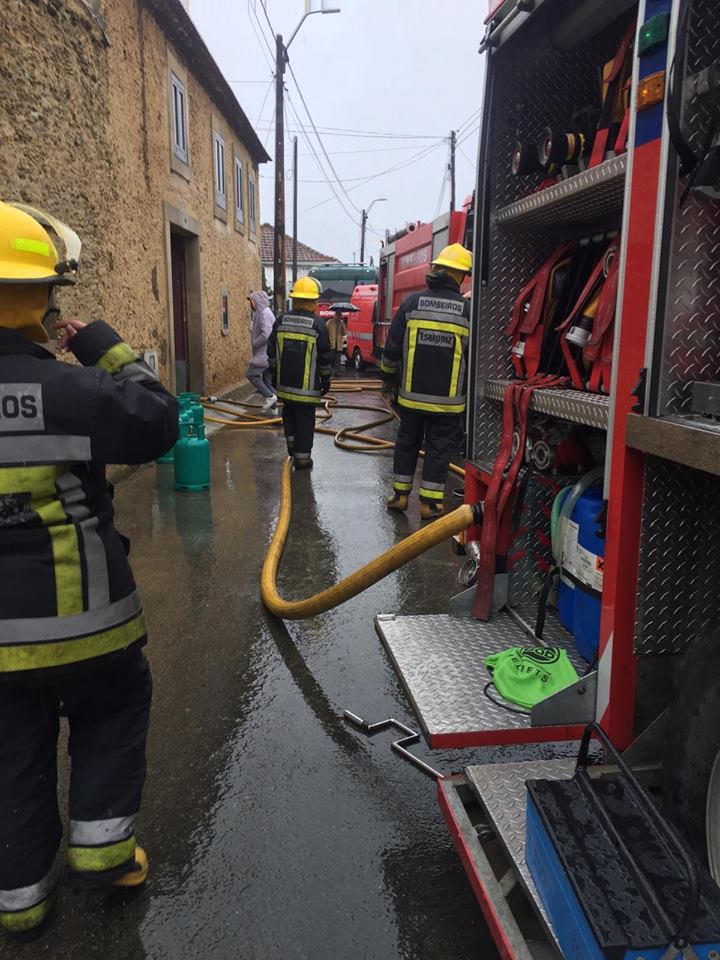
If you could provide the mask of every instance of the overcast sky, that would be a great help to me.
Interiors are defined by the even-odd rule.
[[[345,261],[359,258],[360,210],[379,196],[388,200],[375,205],[370,216],[366,260],[379,249],[378,235],[403,226],[409,220],[432,220],[437,210],[449,155],[447,138],[451,129],[460,129],[457,162],[457,205],[473,188],[484,59],[477,54],[487,5],[484,0],[335,0],[325,5],[342,7],[339,14],[309,16],[289,49],[290,64],[341,184],[334,184],[343,204],[335,198],[326,178],[336,178],[317,143],[290,71],[286,72],[288,137],[286,149],[286,177],[291,177],[293,134],[299,137],[299,239],[324,253]],[[190,0],[190,14],[271,156],[273,152],[274,88],[270,87],[275,48],[260,0]],[[267,0],[267,13],[275,31],[288,40],[305,10],[304,0]],[[261,220],[272,223],[274,206],[273,165],[261,165]],[[293,112],[293,106],[325,168],[321,172]],[[287,181],[286,230],[291,234],[292,184]],[[401,163],[406,166],[363,183],[362,178],[371,177]],[[440,210],[449,209],[449,187],[447,183]],[[267,44],[260,37],[261,27]]]

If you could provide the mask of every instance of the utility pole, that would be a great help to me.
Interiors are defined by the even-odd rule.
[[[360,263],[364,266],[365,246],[365,239],[368,216],[371,209],[376,202],[384,202],[387,198],[376,198],[368,205],[367,209],[363,209],[361,215],[361,235],[360,258]]]
[[[307,4],[305,13],[298,23],[286,46],[280,33],[276,35],[276,65],[275,80],[276,84],[275,175],[274,269],[274,303],[276,315],[284,311],[286,300],[286,260],[285,237],[285,174],[284,151],[284,81],[285,67],[288,61],[288,50],[306,18],[314,13],[329,14],[340,12],[339,8],[325,8],[324,1],[320,10],[311,10]]]
[[[292,275],[293,286],[297,280],[297,220],[298,198],[298,139],[296,135],[293,139],[293,230]]]
[[[454,213],[456,202],[455,192],[456,174],[456,132],[452,129],[450,137],[450,160],[449,164],[450,180],[450,211]]]
[[[278,34],[276,38],[276,118],[275,141],[275,208],[274,231],[274,304],[276,316],[285,311],[286,295],[285,207],[284,123],[284,76],[286,60],[286,49],[283,43],[282,35]]]
[[[364,265],[365,238],[367,219],[367,212],[363,208],[361,216],[361,233],[360,256],[360,263]]]

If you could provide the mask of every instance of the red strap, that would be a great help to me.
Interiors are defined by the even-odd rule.
[[[509,515],[512,510],[517,479],[524,457],[527,434],[529,406],[535,389],[565,386],[567,378],[543,375],[524,382],[509,384],[506,389],[503,404],[503,433],[500,450],[494,466],[491,480],[485,500],[476,592],[472,609],[473,618],[487,621],[491,613],[500,530],[508,531]],[[505,473],[511,453],[516,416],[520,442]]]
[[[617,243],[610,246],[603,259],[604,262],[612,251],[613,256],[608,270],[608,274],[600,294],[594,320],[592,333],[585,352],[588,359],[592,361],[598,355],[600,346],[603,339],[614,321],[619,281],[619,251]]]
[[[605,157],[609,135],[609,128],[605,128],[597,131],[593,144],[593,147],[588,165],[589,169],[602,163]]]
[[[560,341],[561,349],[567,365],[573,385],[577,390],[583,390],[585,385],[570,344],[566,339],[564,333],[571,328],[575,319],[582,314],[582,311],[590,300],[603,273],[606,251],[604,251],[594,268],[574,307],[566,319],[559,326],[557,330],[560,335]]]
[[[506,388],[503,403],[503,419],[501,445],[496,459],[484,502],[477,584],[472,613],[475,618],[483,620],[489,619],[495,572],[495,554],[498,522],[497,503],[506,466],[511,456],[514,424],[513,419],[514,392],[520,387],[518,383],[510,383]],[[486,603],[487,593],[491,599]]]
[[[615,154],[621,154],[627,151],[627,143],[629,132],[630,114],[630,110],[626,109],[614,147]]]
[[[536,375],[539,367],[544,333],[542,321],[547,299],[548,287],[553,270],[572,247],[573,243],[564,243],[554,251],[516,298],[514,302],[511,320],[504,332],[512,337],[512,362],[516,377],[520,379],[528,379]],[[522,341],[523,351],[519,354],[516,349]],[[527,313],[522,312],[530,297]]]
[[[621,78],[621,72],[625,64],[628,52],[634,40],[636,29],[636,25],[634,21],[629,26],[614,57],[610,72],[607,79],[607,89],[601,113],[601,117],[593,145],[589,164],[591,168],[603,162],[606,153],[612,119],[612,111],[617,92],[617,84]]]
[[[543,316],[550,278],[554,269],[558,263],[572,247],[572,243],[566,243],[557,248],[543,265],[536,275],[537,281],[536,293],[538,294],[535,304],[522,321],[519,332],[526,335],[535,331]]]
[[[547,291],[547,287],[551,273],[556,264],[572,247],[572,243],[565,243],[558,247],[542,265],[526,286],[520,292],[514,302],[511,320],[505,329],[506,335],[512,336],[517,332],[525,334],[532,333],[541,319]],[[523,317],[523,306],[529,294],[532,294],[530,306],[527,312]]]

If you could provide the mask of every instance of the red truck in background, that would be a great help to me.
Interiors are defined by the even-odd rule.
[[[378,285],[355,288],[351,301],[360,311],[348,317],[347,357],[357,370],[362,370],[364,365],[379,362],[393,316],[404,298],[409,294],[423,289],[432,259],[448,244],[459,242],[472,250],[474,198],[472,194],[464,202],[461,210],[444,214],[429,223],[412,222],[393,235],[388,234],[380,252]],[[463,292],[470,296],[470,278],[463,284]],[[371,289],[376,299],[371,300]]]
[[[348,364],[352,364],[356,371],[361,372],[367,364],[373,364],[378,358],[375,338],[378,328],[377,320],[378,298],[378,284],[356,285],[351,298],[351,304],[358,309],[358,313],[350,313],[346,315],[347,330],[346,351]]]

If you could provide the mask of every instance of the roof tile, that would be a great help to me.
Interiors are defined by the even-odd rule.
[[[307,263],[334,263],[339,262],[337,258],[323,254],[298,240],[297,249],[297,256],[298,262]],[[274,257],[274,230],[271,224],[263,223],[261,227],[261,255],[263,263],[272,265]],[[287,262],[292,263],[292,237],[285,234],[285,249]]]

